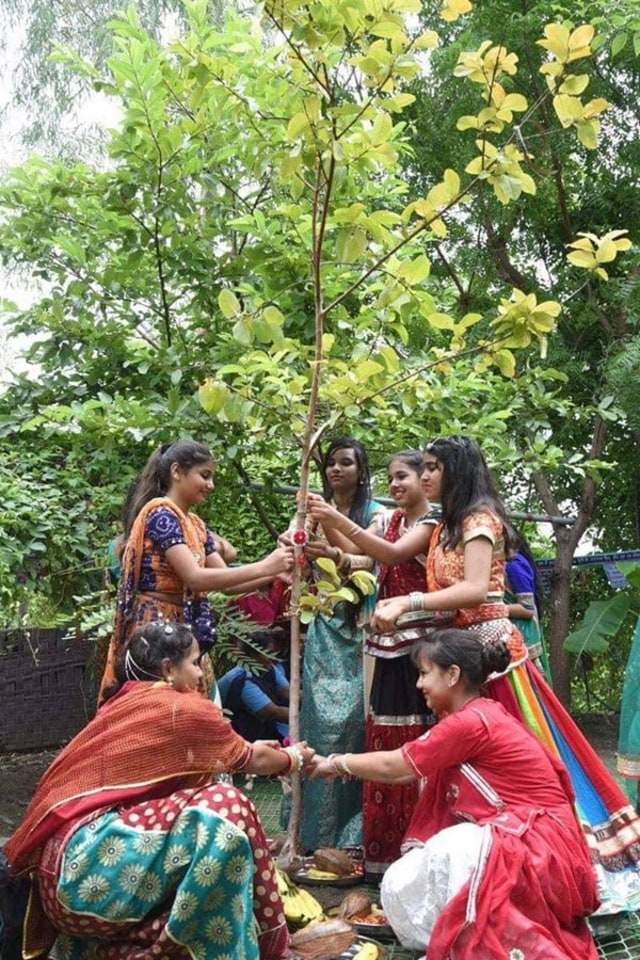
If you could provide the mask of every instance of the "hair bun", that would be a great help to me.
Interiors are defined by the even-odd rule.
[[[495,642],[485,642],[482,646],[482,661],[488,676],[492,673],[503,673],[508,667],[511,661],[511,655],[505,640],[499,640]]]

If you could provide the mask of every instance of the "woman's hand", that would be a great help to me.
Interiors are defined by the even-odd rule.
[[[376,605],[370,624],[371,631],[377,633],[386,633],[393,632],[396,628],[396,622],[398,617],[410,611],[410,602],[408,596],[401,596],[379,601]]]
[[[326,757],[316,756],[314,765],[308,772],[312,779],[318,778],[327,779],[335,779],[340,776],[340,775],[335,767]]]
[[[303,770],[306,772],[315,769],[316,755],[315,749],[309,746],[306,741],[299,741],[293,745],[301,751],[303,758]]]
[[[332,546],[323,540],[314,540],[306,543],[304,547],[304,553],[307,559],[314,561],[320,557],[325,557],[337,562],[339,556],[339,552],[337,548]]]
[[[294,552],[292,546],[281,545],[277,547],[268,555],[264,558],[265,574],[275,577],[287,573],[292,570],[294,562]]]
[[[320,496],[316,494],[309,494],[307,498],[307,515],[314,521],[321,524],[325,528],[337,529],[348,528],[354,524],[334,507],[328,503]]]

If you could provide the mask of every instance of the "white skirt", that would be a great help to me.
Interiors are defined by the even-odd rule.
[[[381,886],[381,903],[386,917],[402,945],[410,949],[425,950],[429,942],[434,925],[447,903],[454,898],[484,862],[487,845],[490,841],[490,828],[470,823],[463,823],[442,830],[423,845],[410,850],[390,866],[384,875]]]

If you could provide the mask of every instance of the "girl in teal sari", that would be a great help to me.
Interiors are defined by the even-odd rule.
[[[374,597],[370,597],[357,608],[347,603],[337,604],[331,617],[318,614],[308,628],[304,648],[302,674],[301,737],[310,736],[319,753],[326,755],[336,752],[356,752],[364,750],[365,725],[363,659],[363,626],[373,607]],[[346,847],[358,845],[362,842],[362,791],[360,782],[323,781],[314,780],[305,782],[301,836],[303,849],[309,851],[328,846]],[[340,438],[332,443],[323,460],[324,497],[361,528],[376,527],[375,518],[384,508],[371,498],[370,475],[366,452],[359,442],[351,438]],[[375,562],[367,556],[343,552],[318,526],[309,531],[313,535],[305,547],[305,554],[311,564],[320,557],[327,557],[335,561],[339,572],[346,576],[354,569],[372,570]]]

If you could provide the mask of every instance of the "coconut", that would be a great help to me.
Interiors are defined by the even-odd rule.
[[[341,919],[336,918],[311,924],[293,934],[291,938],[291,948],[296,956],[304,960],[334,960],[357,941],[357,934],[353,926]]]
[[[338,916],[347,920],[355,915],[366,915],[371,911],[372,905],[372,901],[365,893],[356,891],[348,894],[342,901],[338,910]]]
[[[348,876],[354,873],[354,865],[352,859],[345,851],[334,848],[320,848],[315,851],[313,858],[316,867],[320,870],[336,874],[338,876]]]

